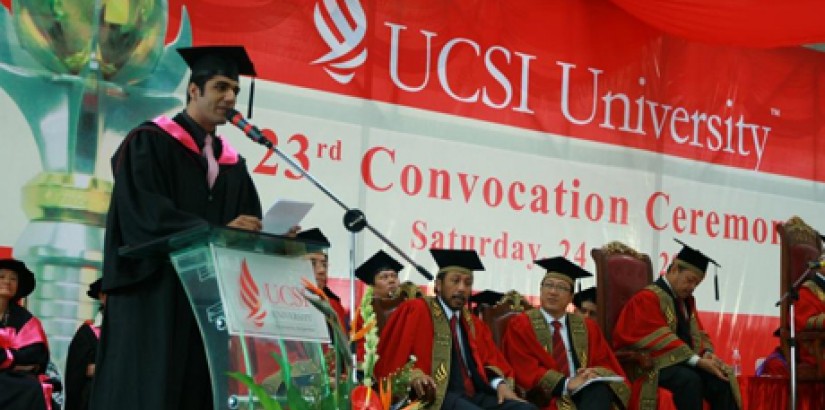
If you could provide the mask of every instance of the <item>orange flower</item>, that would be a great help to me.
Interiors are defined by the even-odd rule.
[[[354,341],[356,340],[354,334],[356,333],[354,333],[356,329],[356,323],[358,319],[361,315],[361,307],[362,306],[358,305],[353,317],[352,321],[350,323],[350,327],[349,327],[351,330],[350,334],[350,338],[353,342]]]
[[[376,324],[376,323],[375,319],[372,319],[364,326],[353,335],[351,335],[351,341],[354,342],[359,340],[363,338]]]
[[[302,283],[306,289],[328,302],[328,299],[325,293],[313,283],[307,280],[306,278],[302,277],[301,279]]]
[[[385,378],[387,379],[382,379],[379,383],[379,398],[382,405],[384,409],[390,409],[392,400],[392,384],[390,378]]]

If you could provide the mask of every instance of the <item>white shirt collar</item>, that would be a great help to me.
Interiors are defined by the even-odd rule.
[[[558,321],[561,323],[561,327],[564,328],[566,327],[566,313],[562,315],[558,318],[553,317],[549,312],[542,308],[540,308],[540,310],[548,324],[552,324],[553,321]]]
[[[437,300],[438,300],[441,306],[447,317],[447,320],[450,321],[454,314],[459,320],[460,318],[460,310],[456,311],[453,311],[443,300],[440,296],[437,296]]]

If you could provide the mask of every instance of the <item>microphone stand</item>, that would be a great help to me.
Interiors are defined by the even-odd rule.
[[[233,116],[238,113],[232,109],[226,114],[229,121],[237,126],[252,140],[264,146],[274,153],[280,158],[285,161],[322,192],[345,211],[343,222],[346,229],[351,232],[356,233],[366,229],[374,234],[379,239],[388,246],[410,264],[425,278],[430,281],[433,280],[433,276],[427,270],[417,263],[409,256],[389,239],[368,222],[366,216],[361,210],[349,207],[312,175],[290,157],[284,154],[281,150],[265,137],[261,136],[249,135],[255,132],[261,132],[256,129],[251,131],[244,127],[233,122]],[[248,127],[254,128],[255,127],[247,123]]]
[[[789,355],[790,369],[791,395],[791,410],[796,410],[797,398],[796,361],[796,344],[797,346],[795,323],[795,304],[799,297],[798,288],[808,277],[812,269],[809,267],[793,284],[774,306],[781,306],[782,303],[787,300],[789,305],[789,316],[790,334],[788,340],[790,351]]]
[[[251,140],[262,145],[286,162],[328,197],[345,211],[343,218],[344,227],[351,233],[351,241],[349,266],[350,299],[353,305],[350,311],[350,323],[354,323],[355,306],[354,273],[354,251],[356,234],[366,228],[417,270],[421,275],[429,281],[433,281],[433,276],[378,230],[368,223],[366,216],[361,210],[349,207],[318,180],[290,157],[285,154],[261,133],[259,129],[242,118],[241,114],[230,108],[226,113],[227,120],[240,129]],[[358,370],[356,365],[352,373],[353,380],[357,382]],[[353,363],[357,363],[357,354],[353,352]]]

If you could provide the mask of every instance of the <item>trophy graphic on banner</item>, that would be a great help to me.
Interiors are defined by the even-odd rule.
[[[28,308],[41,319],[48,336],[53,360],[62,367],[69,342],[81,321],[94,317],[94,307],[85,295],[88,284],[100,276],[104,227],[111,191],[109,159],[116,145],[132,127],[147,119],[181,106],[182,102],[175,92],[186,74],[186,65],[176,54],[176,47],[191,45],[191,28],[184,8],[176,40],[164,48],[167,22],[167,1],[77,0],[56,1],[14,0],[10,11],[0,6],[0,86],[16,104],[30,126],[39,152],[42,168],[22,189],[22,205],[29,222],[14,246],[14,256],[23,260],[36,272],[37,288],[27,301]]]

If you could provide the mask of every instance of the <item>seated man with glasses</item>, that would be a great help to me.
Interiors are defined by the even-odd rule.
[[[516,382],[529,393],[527,398],[546,409],[564,408],[595,409],[610,409],[614,403],[626,407],[630,394],[630,389],[624,378],[624,374],[595,321],[576,314],[568,314],[567,309],[572,300],[575,280],[593,275],[563,257],[556,257],[534,261],[540,266],[548,270],[541,282],[540,297],[541,309],[533,309],[519,315],[510,321],[502,340],[502,351],[514,370]],[[598,379],[605,376],[613,376],[609,379]]]

